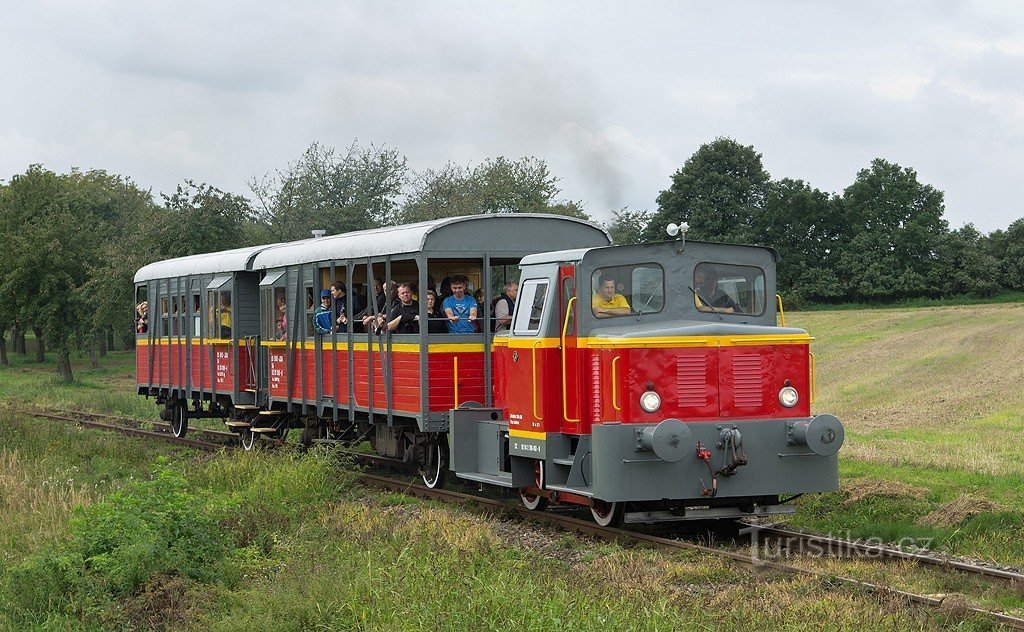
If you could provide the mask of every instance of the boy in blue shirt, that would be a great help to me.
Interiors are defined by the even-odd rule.
[[[443,303],[443,311],[448,320],[449,333],[456,334],[475,333],[474,323],[477,317],[477,302],[473,297],[466,294],[468,279],[463,275],[454,275],[451,279],[451,289],[453,294],[445,299]]]

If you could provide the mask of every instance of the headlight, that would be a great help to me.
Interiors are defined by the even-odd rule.
[[[654,390],[648,390],[641,395],[640,402],[641,408],[648,413],[656,412],[661,407],[661,398]]]
[[[790,386],[788,386],[781,389],[778,397],[781,404],[786,407],[789,408],[796,406],[799,400],[799,396],[797,390]]]

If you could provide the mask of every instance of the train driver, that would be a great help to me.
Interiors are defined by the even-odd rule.
[[[718,274],[714,268],[705,266],[698,266],[694,274],[695,305],[700,312],[734,313],[739,310],[739,306],[728,294],[718,288]],[[708,304],[704,304],[705,299]]]
[[[626,298],[622,295],[616,292],[616,280],[611,274],[602,274],[599,281],[598,290],[592,297],[592,307],[594,315],[599,318],[605,318],[631,314],[631,308]]]

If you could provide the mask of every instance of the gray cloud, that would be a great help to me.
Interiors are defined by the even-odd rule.
[[[468,164],[488,157],[533,155],[547,160],[569,199],[583,199],[592,213],[605,218],[620,206],[650,208],[674,171],[703,143],[723,134],[754,145],[775,177],[799,177],[824,190],[840,191],[877,155],[917,169],[924,180],[945,191],[950,222],[972,221],[989,231],[1024,215],[1011,184],[1020,178],[1015,165],[1024,164],[1024,10],[1013,4],[970,2],[744,2],[721,4],[655,2],[627,8],[610,2],[472,4],[452,1],[414,3],[384,2],[274,4],[117,2],[25,4],[8,8],[0,28],[0,52],[8,61],[0,116],[0,177],[8,177],[36,161],[55,169],[98,167],[130,175],[143,185],[169,191],[185,177],[244,193],[246,179],[285,165],[314,140],[341,147],[356,140],[394,146],[408,155],[413,168],[437,167],[449,159]]]

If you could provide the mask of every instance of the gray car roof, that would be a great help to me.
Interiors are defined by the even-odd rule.
[[[261,245],[210,253],[193,255],[151,263],[139,269],[133,280],[137,283],[159,279],[180,277],[200,274],[237,272],[248,270],[253,256],[271,245]]]
[[[540,250],[554,250],[565,246],[567,242],[574,245],[608,245],[611,240],[606,230],[593,223],[570,217],[547,214],[516,213],[512,214],[490,214],[445,218],[412,224],[353,232],[277,245],[263,250],[254,257],[251,269],[269,269],[304,263],[424,252],[432,257],[485,252],[525,255]]]

